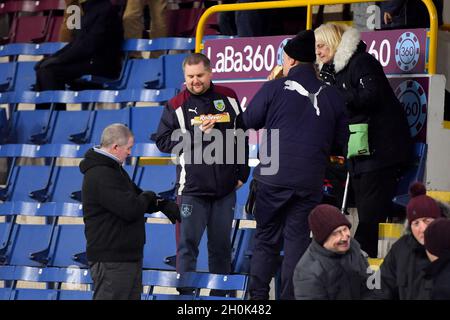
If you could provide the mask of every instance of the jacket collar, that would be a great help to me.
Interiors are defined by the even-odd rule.
[[[314,66],[311,62],[311,64],[300,64],[293,67],[289,70],[288,75],[288,76],[292,76],[298,74],[303,74],[303,75],[307,74],[308,76],[312,76],[317,78],[316,72],[314,68]]]

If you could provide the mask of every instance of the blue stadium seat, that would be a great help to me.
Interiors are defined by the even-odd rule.
[[[53,283],[58,287],[63,283],[74,284],[93,284],[88,269],[70,268],[44,268],[17,266],[0,266],[0,280],[6,280],[7,284],[0,292],[0,298],[12,300],[87,300],[92,298],[93,291],[63,290],[51,289],[16,288],[17,281],[24,281],[48,284]]]
[[[42,55],[49,55],[54,53],[64,47],[67,43],[59,42],[47,42],[45,43],[36,44],[32,43],[13,43],[1,46],[0,47],[0,57],[9,57],[9,59],[13,61],[17,61],[18,57],[21,55],[27,55],[31,56]]]
[[[52,240],[49,265],[55,267],[67,267],[72,266],[87,267],[87,262],[85,254],[86,248],[86,241],[84,233],[84,225],[58,225],[56,227],[55,234]]]
[[[149,165],[145,166],[138,166],[134,181],[142,190],[151,190],[157,193],[167,191],[172,189],[175,187],[176,177],[176,167],[173,165]]]
[[[157,58],[155,59],[133,59],[131,62],[131,69],[126,85],[126,89],[162,89],[164,86],[164,77],[163,62],[162,58]],[[170,78],[174,75],[170,74]]]
[[[423,182],[425,170],[426,163],[427,149],[427,144],[423,143],[416,143],[414,146],[414,158],[413,162],[407,170],[401,177],[397,187],[396,195],[393,199],[394,203],[402,207],[406,207],[410,199],[409,192],[409,188],[411,184],[417,181]]]
[[[18,64],[14,62],[11,62],[7,63],[0,63],[0,92],[10,91],[12,86],[13,86],[15,70],[17,65]]]
[[[158,127],[159,123],[163,110],[163,106],[157,106],[153,107],[136,107],[131,109],[131,116],[130,127],[135,137],[135,143],[148,143],[152,142],[150,139],[151,135],[156,132]]]
[[[37,261],[31,260],[31,254],[39,251],[46,247],[50,241],[52,235],[53,225],[37,225],[15,224],[14,226],[6,256],[6,263],[17,266],[42,266],[42,263]]]
[[[146,228],[146,242],[144,248],[143,268],[162,270],[174,270],[174,267],[168,265],[164,262],[166,257],[171,255],[176,252],[175,233],[175,226],[171,224],[146,223],[145,230]]]
[[[143,273],[143,285],[149,286],[149,290],[145,299],[148,300],[211,300],[215,299],[226,300],[234,300],[238,298],[230,297],[212,297],[201,295],[201,289],[208,289],[234,291],[238,290],[243,292],[241,300],[243,299],[247,290],[247,276],[243,275],[223,275],[194,272],[179,274],[175,272],[152,270],[145,270]],[[195,293],[192,295],[183,295],[185,296],[174,295],[158,294],[154,292],[154,287],[179,288],[186,287],[195,289]]]
[[[36,81],[36,74],[34,68],[36,63],[35,61],[25,62],[18,62],[17,65],[16,72],[14,78],[14,82],[13,87],[10,91],[27,91],[32,90],[33,85],[35,85]]]
[[[163,72],[165,76],[164,79],[164,88],[172,88],[181,89],[185,80],[184,81],[184,76],[182,66],[183,61],[188,54],[173,54],[169,55],[162,56],[164,62],[164,70]]]

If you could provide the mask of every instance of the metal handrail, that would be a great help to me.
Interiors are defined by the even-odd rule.
[[[293,0],[289,1],[285,0],[283,1],[269,1],[248,3],[215,5],[207,8],[200,18],[197,26],[195,42],[196,40],[195,52],[201,52],[203,45],[202,41],[203,39],[205,26],[208,19],[211,15],[218,12],[237,11],[264,9],[272,9],[298,7],[307,6],[307,20],[306,29],[312,29],[312,6],[316,5],[333,4],[346,4],[370,2],[380,2],[385,0]],[[432,0],[422,0],[426,6],[428,10],[430,18],[430,29],[427,35],[430,38],[429,49],[428,74],[436,74],[437,54],[437,43],[438,25],[437,12]]]

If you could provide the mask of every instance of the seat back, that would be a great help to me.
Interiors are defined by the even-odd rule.
[[[427,144],[423,143],[416,143],[414,146],[414,158],[412,162],[403,174],[400,179],[397,186],[396,196],[394,197],[393,202],[397,205],[404,207],[406,206],[410,199],[409,194],[409,188],[411,184],[417,181],[423,182],[424,178],[426,162],[427,150]]]
[[[127,89],[142,89],[146,88],[151,89],[159,89],[163,87],[164,81],[163,58],[156,58],[154,59],[135,59],[131,60],[131,69],[126,86]]]
[[[183,61],[188,54],[169,54],[171,55],[166,55],[162,57],[164,60],[164,75],[166,75],[164,79],[165,80],[164,85],[165,88],[175,88],[179,90],[182,89],[184,82],[184,78],[182,66]]]
[[[22,16],[17,18],[17,22],[15,32],[13,36],[10,41],[14,43],[25,43],[32,42],[36,39],[41,39],[40,42],[42,42],[45,38],[46,28],[48,19],[47,16],[42,16]]]
[[[86,261],[78,261],[75,259],[75,255],[86,252],[86,241],[84,233],[84,225],[57,225],[57,232],[52,242],[52,247],[53,251],[52,258],[49,265],[55,267],[67,267],[72,266],[87,267]]]
[[[156,133],[163,110],[163,106],[156,106],[154,107],[137,107],[131,108],[131,119],[130,126],[135,138],[135,143],[154,143],[149,139],[153,133]]]

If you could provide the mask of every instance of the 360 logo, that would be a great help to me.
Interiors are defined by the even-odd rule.
[[[427,99],[425,91],[421,85],[417,82],[413,80],[406,80],[397,87],[395,91],[397,97],[401,103],[406,113],[412,137],[416,136],[423,128],[425,124],[427,113]]]
[[[401,70],[407,72],[412,70],[416,65],[419,59],[420,55],[420,45],[417,36],[412,32],[407,31],[403,33],[398,39],[396,43],[395,52],[395,57],[397,65]]]

